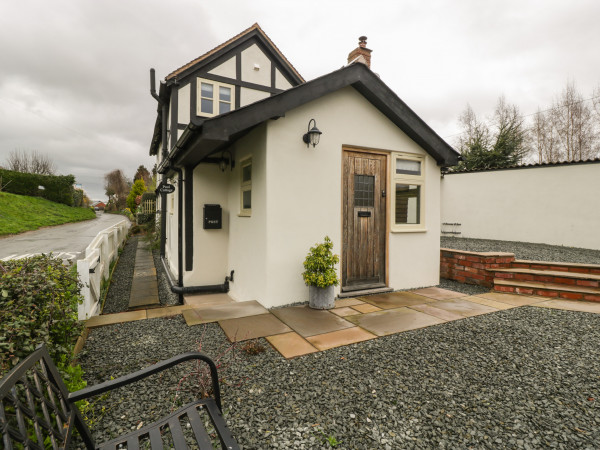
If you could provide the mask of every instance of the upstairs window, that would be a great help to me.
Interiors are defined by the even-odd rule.
[[[425,186],[424,165],[425,161],[422,156],[402,153],[393,153],[392,176],[392,231],[425,231],[424,214],[424,194]]]
[[[198,78],[198,89],[197,116],[211,117],[229,112],[233,109],[234,93],[235,92],[232,85],[221,83],[215,81]]]

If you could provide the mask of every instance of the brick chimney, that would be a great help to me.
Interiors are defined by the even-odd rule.
[[[366,43],[367,37],[365,36],[359,36],[359,42],[358,47],[351,52],[348,56],[348,64],[355,62],[359,62],[364,64],[370,68],[371,58],[371,50],[366,47],[367,41]]]

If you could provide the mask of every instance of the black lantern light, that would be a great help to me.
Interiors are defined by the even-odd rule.
[[[235,166],[235,162],[233,159],[231,152],[227,150],[226,150],[222,152],[220,161],[219,162],[219,168],[223,173],[226,169],[229,164],[231,171]],[[228,159],[225,158],[225,154],[228,154]]]
[[[322,132],[317,128],[315,119],[311,119],[308,124],[307,130],[308,129],[307,133],[303,135],[303,140],[307,145],[307,147],[310,147],[311,143],[314,148],[319,142]],[[311,129],[311,123],[314,124]]]

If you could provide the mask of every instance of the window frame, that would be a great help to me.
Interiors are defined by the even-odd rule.
[[[202,117],[214,117],[220,115],[220,88],[228,88],[231,94],[230,101],[224,103],[229,103],[230,107],[229,111],[233,111],[235,108],[235,86],[230,84],[220,82],[208,79],[201,78],[197,78],[197,92],[196,115]],[[208,113],[202,112],[202,100],[207,98],[202,97],[202,83],[213,85],[213,96],[212,100],[213,104],[213,113]]]
[[[241,160],[239,164],[240,170],[240,209],[239,216],[244,217],[250,217],[252,213],[252,180],[253,176],[252,169],[252,158],[251,156]],[[250,191],[250,208],[244,208],[244,192]],[[244,168],[250,165],[250,179],[245,181],[243,178],[244,176]]]
[[[392,195],[391,201],[390,230],[393,232],[422,232],[426,231],[425,215],[426,187],[426,157],[417,154],[398,152],[392,152],[391,174],[390,179],[391,182],[390,191]],[[400,224],[396,223],[396,184],[419,186],[420,190],[418,199],[419,205],[418,211],[419,217],[419,223],[413,224]],[[396,173],[397,160],[404,160],[420,162],[420,174],[408,174],[404,173],[400,174]]]

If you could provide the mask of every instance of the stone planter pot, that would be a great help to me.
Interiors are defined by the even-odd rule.
[[[318,287],[314,286],[309,286],[309,306],[314,309],[332,309],[335,305],[334,286],[330,286],[323,288]]]

